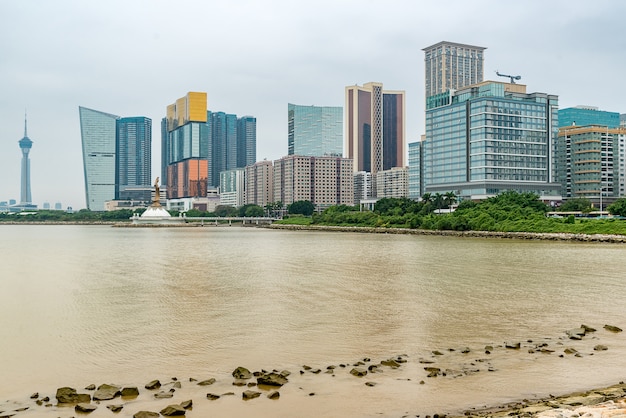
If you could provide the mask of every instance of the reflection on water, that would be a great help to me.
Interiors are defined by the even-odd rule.
[[[295,368],[305,363],[330,364],[367,357],[386,358],[403,352],[416,359],[435,349],[468,346],[476,349],[510,340],[557,338],[563,331],[584,323],[600,327],[606,323],[626,325],[620,294],[623,287],[625,247],[619,245],[453,238],[447,237],[280,231],[246,228],[114,228],[98,226],[1,226],[2,273],[0,284],[0,395],[7,398],[33,392],[33,381],[48,388],[94,381],[142,383],[156,374],[168,376],[228,372],[242,364],[249,368]],[[454,405],[459,402],[471,404],[483,398],[498,399],[518,398],[534,391],[576,390],[592,384],[611,384],[623,378],[608,360],[622,362],[626,347],[620,336],[610,336],[611,350],[603,358],[594,358],[593,368],[564,366],[557,356],[533,366],[534,360],[505,355],[506,371],[472,379],[470,386],[443,378],[416,391],[391,382],[364,406],[360,399],[357,417],[371,409],[394,410],[403,399],[408,404]],[[346,394],[324,400],[333,407],[346,407]],[[417,376],[421,365],[413,364],[414,370]]]

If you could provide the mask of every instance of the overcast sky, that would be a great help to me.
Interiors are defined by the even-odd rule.
[[[623,28],[626,2],[617,0],[525,0],[521,1],[461,0],[416,1],[412,0],[223,1],[201,0],[118,0],[96,1],[74,0],[0,0],[0,200],[19,199],[21,153],[17,143],[23,136],[25,108],[28,113],[28,135],[34,142],[30,155],[32,199],[35,204],[60,202],[78,209],[86,207],[78,105],[122,116],[147,116],[153,120],[153,151],[152,178],[160,174],[160,123],[167,105],[191,91],[207,91],[209,110],[257,117],[257,159],[277,159],[287,154],[287,104],[344,106],[344,86],[379,81],[389,90],[406,90],[407,142],[417,141],[424,132],[424,48],[443,40],[485,47],[485,79],[497,79],[495,71],[520,76],[528,91],[558,94],[561,108],[584,104],[626,114],[626,34]]]

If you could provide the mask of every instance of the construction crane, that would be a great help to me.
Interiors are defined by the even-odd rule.
[[[519,80],[522,78],[519,75],[515,76],[503,74],[499,73],[496,69],[496,72],[497,76],[504,77],[509,77],[510,79],[511,84],[515,84],[515,80]]]

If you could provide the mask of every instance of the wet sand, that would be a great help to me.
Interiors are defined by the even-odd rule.
[[[532,356],[537,359],[561,359],[566,367],[590,367],[578,362],[585,358],[592,361],[610,350],[606,343],[609,335],[622,336],[621,328],[609,325],[596,329],[582,325],[555,336],[541,340],[506,343],[492,346],[433,350],[423,357],[415,358],[402,354],[382,359],[363,358],[350,362],[319,366],[303,364],[297,368],[249,371],[237,368],[231,373],[216,373],[211,376],[154,378],[150,381],[116,385],[112,394],[103,395],[100,383],[73,388],[76,398],[62,403],[58,388],[40,388],[33,382],[33,389],[42,391],[25,394],[18,399],[0,400],[0,417],[54,417],[67,418],[86,415],[79,408],[94,408],[89,417],[135,417],[141,410],[164,415],[168,406],[189,417],[237,417],[241,416],[268,417],[418,417],[422,418],[461,417],[583,417],[626,416],[626,384],[620,382],[610,386],[565,394],[542,396],[484,405],[477,399],[459,396],[458,404],[438,405],[434,399],[432,405],[399,405],[393,410],[379,410],[366,402],[358,407],[342,408],[341,399],[346,396],[356,396],[365,399],[378,396],[392,397],[400,391],[414,391],[424,389],[437,380],[444,379],[462,391],[471,387],[471,376],[481,375],[490,376],[510,372],[504,359]],[[77,408],[78,401],[86,404]]]

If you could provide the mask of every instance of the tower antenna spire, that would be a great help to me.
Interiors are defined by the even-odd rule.
[[[27,110],[25,107],[25,116],[24,133],[24,137],[27,137]]]

